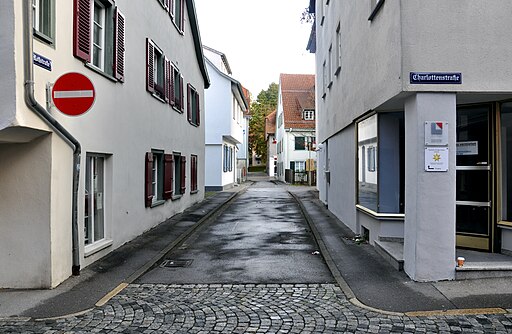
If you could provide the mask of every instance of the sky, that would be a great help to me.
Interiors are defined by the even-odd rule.
[[[232,77],[237,80],[251,92],[254,100],[261,90],[266,90],[272,82],[279,83],[279,73],[302,74],[314,74],[315,70],[314,54],[309,53],[306,49],[311,29],[311,23],[300,23],[301,14],[309,4],[309,0],[195,0],[196,9],[202,43],[225,54],[232,70]]]

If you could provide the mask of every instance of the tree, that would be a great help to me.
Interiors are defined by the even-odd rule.
[[[275,110],[276,110],[278,97],[278,85],[275,83],[271,83],[267,90],[262,90],[258,95],[256,100],[251,103],[251,115],[249,135],[249,148],[250,152],[254,151],[256,155],[261,156],[263,163],[266,163],[267,155],[267,147],[265,135],[265,117]]]

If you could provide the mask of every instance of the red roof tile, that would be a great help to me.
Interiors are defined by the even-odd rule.
[[[276,126],[276,117],[277,111],[274,111],[265,117],[265,137],[266,139],[269,134],[275,134]]]
[[[287,128],[310,129],[315,129],[315,120],[303,120],[303,110],[315,110],[315,76],[310,74],[280,74],[280,90],[282,95],[282,99],[284,115],[284,127]]]

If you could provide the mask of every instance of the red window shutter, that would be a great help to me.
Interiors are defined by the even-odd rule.
[[[170,89],[171,65],[170,61],[165,56],[164,64],[165,68],[164,79],[164,99],[168,104],[170,100],[170,93],[171,95]]]
[[[90,62],[91,58],[91,35],[92,13],[92,0],[74,0],[74,13],[73,36],[73,55],[83,61]]]
[[[181,156],[181,162],[180,160],[181,166],[181,181],[180,179],[181,189],[180,187],[181,194],[184,194],[186,190],[186,158],[185,156]]]
[[[153,195],[152,190],[152,175],[153,159],[153,155],[150,151],[146,153],[145,164],[145,207],[150,207],[152,202]]]
[[[191,157],[191,178],[190,176],[191,182],[191,191],[196,191],[197,189],[197,156],[193,155]]]
[[[175,82],[174,82],[176,71],[175,67],[171,64],[170,66],[171,66],[169,82],[169,90],[170,94],[169,99],[169,104],[173,106],[175,105]]]
[[[164,154],[164,181],[163,198],[166,200],[171,199],[173,194],[173,163],[174,159],[172,154]]]
[[[113,59],[114,63],[113,65],[114,73],[115,78],[121,82],[124,82],[125,76],[125,18],[123,14],[116,7],[115,14],[114,44],[114,55]]]
[[[154,93],[155,89],[154,76],[154,46],[151,40],[148,37],[147,41],[146,58],[146,75],[147,91],[151,93]]]
[[[188,121],[191,122],[192,122],[192,118],[191,101],[191,88],[190,84],[187,84],[187,113]]]
[[[179,91],[180,97],[180,108],[181,112],[184,112],[184,104],[185,106],[184,99],[184,82],[183,77],[184,76],[180,75],[180,93]],[[180,0],[175,0],[178,1]]]

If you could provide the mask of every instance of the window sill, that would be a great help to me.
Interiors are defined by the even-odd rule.
[[[172,201],[181,199],[183,195],[181,194],[179,195],[173,195],[171,198]]]
[[[371,21],[373,20],[379,11],[383,4],[385,0],[378,0],[378,1],[375,6],[375,7],[369,17],[368,20]]]
[[[338,76],[341,71],[341,66],[340,66],[336,69],[335,74],[335,76]]]
[[[381,220],[402,220],[402,222],[405,218],[405,214],[382,213],[379,213],[358,204],[356,204],[356,209],[359,211],[369,215],[376,219]]]
[[[168,103],[163,99],[156,93],[151,93],[152,96],[161,102],[165,104]]]
[[[112,76],[104,72],[100,69],[89,63],[84,63],[85,67],[95,72],[113,82],[117,83],[119,81],[116,79]]]
[[[84,248],[84,257],[86,258],[99,252],[113,245],[113,240],[109,239],[104,239],[96,243],[90,245],[86,245]]]
[[[199,127],[199,124],[195,124],[195,123],[189,121],[190,124],[195,127]]]
[[[183,114],[184,111],[179,108],[178,106],[174,105],[172,105],[172,108],[177,112],[181,114]]]
[[[150,207],[153,208],[164,204],[165,202],[165,200],[161,200],[159,199],[152,203]]]
[[[191,194],[196,194],[200,191],[198,190],[194,190],[189,193]]]
[[[54,42],[53,38],[50,37],[34,29],[33,32],[33,36],[38,40],[53,47],[54,47]]]

